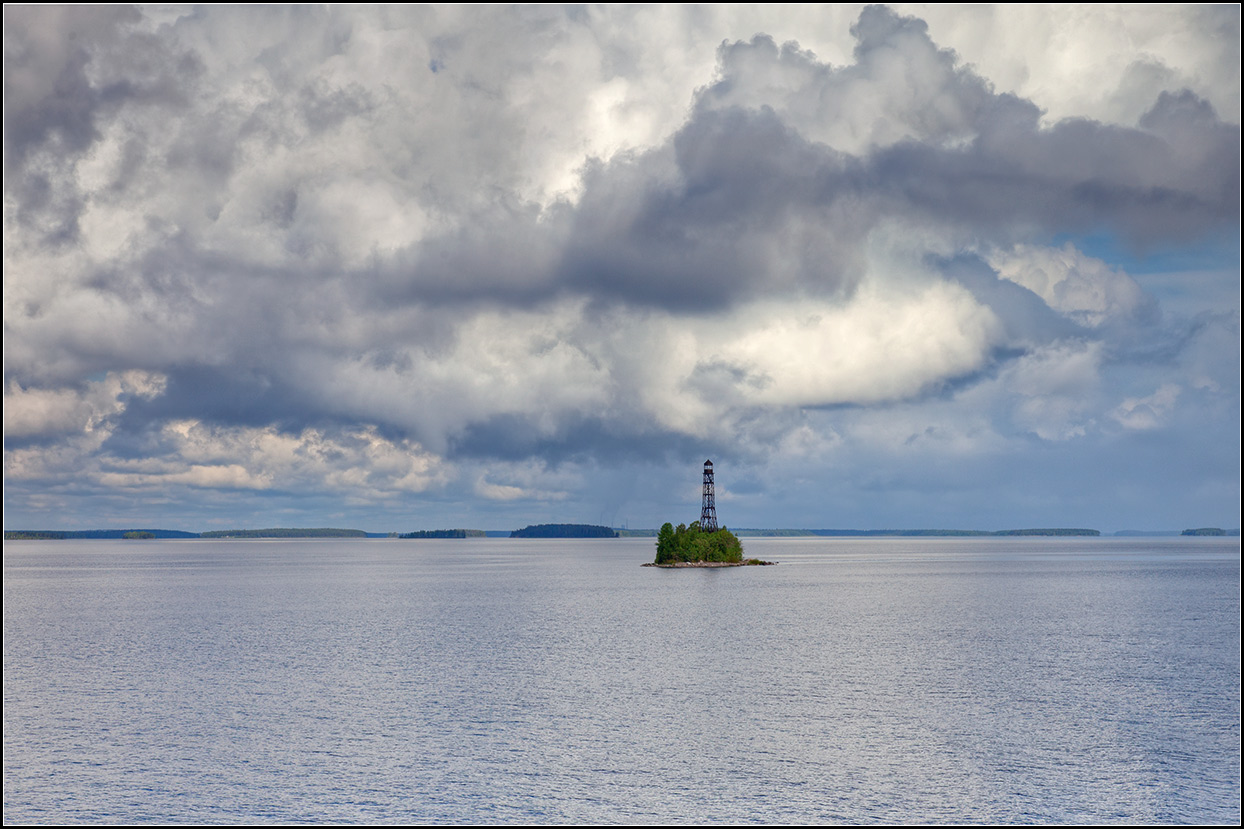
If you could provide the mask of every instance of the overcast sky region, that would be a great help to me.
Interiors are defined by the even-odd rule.
[[[1175,529],[1240,525],[1240,6],[648,6],[154,7],[4,6],[4,521],[6,529],[338,527],[383,531],[577,522],[639,528],[698,518],[701,464],[715,461],[719,520],[730,527]]]

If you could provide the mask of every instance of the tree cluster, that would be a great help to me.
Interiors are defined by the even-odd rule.
[[[656,564],[671,564],[679,562],[718,562],[737,563],[742,561],[743,548],[738,538],[724,527],[714,532],[701,531],[699,523],[694,521],[691,525],[680,524],[676,529],[667,521],[658,532]]]
[[[148,533],[145,537],[169,539],[174,538],[200,538],[200,533],[173,530],[147,529],[126,530],[122,529],[111,529],[109,530],[83,530],[61,531],[28,530],[20,531],[5,531],[4,539],[48,539],[57,540],[80,539],[122,539],[130,537],[128,533]]]
[[[330,528],[268,528],[266,529],[242,529],[202,532],[199,537],[206,538],[365,538],[366,534],[363,530]]]

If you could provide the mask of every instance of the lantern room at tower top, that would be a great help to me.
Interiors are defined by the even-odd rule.
[[[717,531],[718,527],[715,505],[714,478],[713,462],[707,459],[704,464],[703,477],[702,509],[699,523],[701,531],[712,532]]]

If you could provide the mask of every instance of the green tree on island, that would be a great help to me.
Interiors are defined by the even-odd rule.
[[[702,532],[698,521],[689,526],[681,524],[675,529],[670,522],[665,522],[658,534],[656,558],[654,563],[659,565],[683,562],[709,562],[742,563],[742,544],[734,534],[724,527],[714,532]]]

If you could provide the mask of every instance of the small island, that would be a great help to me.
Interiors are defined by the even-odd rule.
[[[743,559],[743,548],[738,538],[725,527],[718,528],[715,501],[714,467],[711,459],[704,462],[701,518],[689,526],[681,524],[676,528],[666,521],[657,534],[657,553],[654,561],[643,565],[667,568],[682,567],[725,567],[774,564],[760,559]]]
[[[1205,527],[1203,528],[1186,529],[1180,534],[1183,536],[1222,537],[1233,535],[1239,535],[1239,530],[1231,531],[1216,527]]]
[[[694,522],[689,526],[681,524],[675,529],[669,521],[661,527],[658,535],[656,556],[654,561],[643,566],[670,567],[723,567],[773,564],[759,559],[744,559],[742,544],[736,536],[724,527],[713,531],[702,531],[699,522]]]

